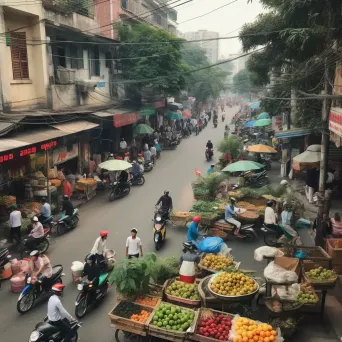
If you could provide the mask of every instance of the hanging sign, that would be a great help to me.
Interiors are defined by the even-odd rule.
[[[339,136],[342,137],[342,109],[340,108],[331,108],[331,110],[329,118],[329,130]]]
[[[73,144],[71,150],[68,150],[67,146],[63,146],[57,149],[53,150],[52,156],[53,160],[53,165],[57,165],[65,162],[71,159],[78,157],[79,155],[78,143],[74,143],[76,144]]]

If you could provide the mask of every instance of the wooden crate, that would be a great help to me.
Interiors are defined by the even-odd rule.
[[[220,229],[224,231],[224,230],[231,231],[234,229],[234,226],[226,222],[218,222],[218,221],[213,224],[212,228]]]
[[[335,287],[337,280],[337,276],[326,281],[316,280],[310,278],[304,273],[310,270],[321,266],[322,267],[328,268],[329,263],[330,262],[326,261],[326,266],[322,265],[322,261],[318,262],[314,262],[309,260],[303,260],[302,263],[302,271],[303,279],[307,282],[311,284],[316,289],[327,289]]]
[[[198,333],[197,333],[199,329],[199,325],[202,319],[203,313],[208,310],[210,310],[215,316],[219,315],[228,316],[232,318],[233,319],[235,315],[233,314],[228,313],[215,310],[211,309],[207,309],[201,308],[199,309],[198,318],[195,327],[193,335],[191,336],[191,340],[192,340],[200,342],[217,342],[218,340],[214,338],[201,335]]]
[[[173,305],[173,306],[178,307],[181,309],[186,310],[193,311],[195,315],[194,318],[192,325],[186,332],[182,332],[173,330],[167,330],[156,326],[151,324],[152,321],[156,311],[157,311],[158,307],[155,308],[147,322],[148,330],[149,335],[152,336],[170,341],[176,342],[183,341],[187,340],[187,337],[192,335],[198,319],[198,311],[195,311],[187,308],[183,308],[179,306],[172,304],[164,302],[160,303],[162,304]]]
[[[327,239],[325,249],[327,253],[332,259],[332,267],[334,271],[338,274],[342,274],[342,239]]]
[[[161,298],[159,297],[148,295],[139,295],[141,296],[137,296],[134,300],[134,303],[138,305],[143,305],[141,304],[136,302],[136,300],[140,297],[144,297],[153,298],[157,299],[157,302],[155,306],[145,305],[144,306],[148,307],[152,309],[153,309],[158,306],[161,302]]]
[[[147,334],[147,325],[148,321],[144,323],[138,322],[119,316],[115,315],[114,312],[116,308],[121,302],[118,302],[116,306],[108,313],[111,323],[115,325],[117,330],[118,329],[124,331],[133,333],[142,336],[146,336]],[[150,317],[151,317],[153,310],[152,308],[138,304],[134,304],[141,308],[141,310],[145,310],[150,313]]]

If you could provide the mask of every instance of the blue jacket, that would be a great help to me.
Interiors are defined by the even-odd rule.
[[[192,241],[196,241],[200,235],[199,231],[198,230],[198,223],[192,222],[191,223],[189,226],[187,234],[187,240],[191,242]]]
[[[225,211],[225,218],[226,220],[229,219],[236,217],[236,212],[235,214],[234,207],[231,205],[227,205]]]

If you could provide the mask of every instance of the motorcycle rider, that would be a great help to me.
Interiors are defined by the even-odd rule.
[[[136,160],[134,160],[132,166],[132,171],[133,179],[134,179],[141,173],[139,165]]]
[[[213,150],[213,145],[211,141],[212,140],[208,140],[207,145],[206,143],[206,148],[210,150]]]
[[[83,272],[82,277],[87,277],[88,282],[94,286],[89,290],[88,303],[92,303],[95,295],[96,293],[96,288],[98,287],[99,283],[99,279],[101,272],[100,268],[96,263],[96,256],[92,254],[88,254],[85,259],[86,263]]]
[[[41,255],[39,251],[35,250],[30,253],[30,255],[31,259],[29,263],[29,265],[30,273],[31,277],[37,277],[41,281],[41,285],[42,289],[47,290],[49,289],[49,280],[51,277],[53,273],[51,264],[49,259],[45,255]]]
[[[165,189],[163,197],[161,196],[155,206],[157,207],[161,202],[161,209],[165,218],[165,219],[169,219],[169,213],[173,208],[172,198],[169,195],[169,191],[166,191]]]
[[[74,334],[70,326],[69,322],[76,319],[68,313],[63,306],[58,296],[63,296],[63,292],[65,285],[61,283],[57,283],[52,286],[51,290],[54,294],[49,298],[48,305],[48,310],[47,315],[49,324],[56,327],[60,329],[62,337],[64,337],[64,342],[71,342],[72,338],[73,338]]]
[[[70,200],[68,195],[63,195],[63,198],[62,211],[68,218],[66,220],[69,225],[71,219],[71,215],[72,216],[74,212],[74,208],[72,202]]]
[[[101,268],[102,263],[105,259],[106,245],[107,237],[109,232],[107,231],[101,231],[100,234],[100,236],[96,239],[92,249],[90,253],[95,256],[96,262],[100,267]]]
[[[194,216],[191,223],[189,226],[187,233],[187,239],[189,242],[196,241],[200,236],[200,234],[198,228],[201,217],[199,216]]]
[[[278,233],[279,237],[281,236],[282,232],[281,228],[277,225],[277,220],[276,215],[273,208],[275,201],[271,200],[269,200],[266,202],[266,206],[264,218],[264,222],[265,226],[273,230],[277,233]]]
[[[240,233],[239,233],[241,226],[241,221],[240,223],[237,219],[236,221],[237,215],[235,211],[235,207],[236,199],[234,198],[232,198],[230,199],[231,203],[226,206],[225,213],[225,221],[235,226],[236,228],[234,232],[234,235],[241,237]]]
[[[122,192],[125,190],[126,185],[128,181],[128,173],[124,170],[122,170],[119,175],[117,179],[119,184],[119,187]]]
[[[29,238],[28,238],[26,243],[28,247],[32,250],[36,249],[39,244],[41,240],[44,236],[44,229],[42,224],[41,224],[36,216],[35,216],[31,218],[32,225],[32,229],[29,234]]]
[[[41,200],[43,204],[42,208],[41,209],[41,214],[40,219],[41,217],[41,222],[44,223],[51,215],[51,207],[49,203],[47,201],[45,197],[44,196]]]
[[[211,164],[211,165],[207,172],[208,174],[209,175],[213,173],[214,171],[215,164]]]

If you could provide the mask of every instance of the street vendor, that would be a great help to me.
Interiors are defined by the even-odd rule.
[[[201,219],[201,217],[199,216],[195,216],[189,226],[187,234],[187,240],[190,242],[195,241],[199,238],[200,234],[198,228],[199,223]]]
[[[192,248],[192,244],[187,243],[183,243],[184,248],[183,249],[183,253],[180,258],[180,272],[179,270],[180,277],[180,281],[187,283],[194,283],[194,282],[196,278],[196,270],[197,264],[201,261],[200,256],[194,253],[191,252],[193,252]]]

